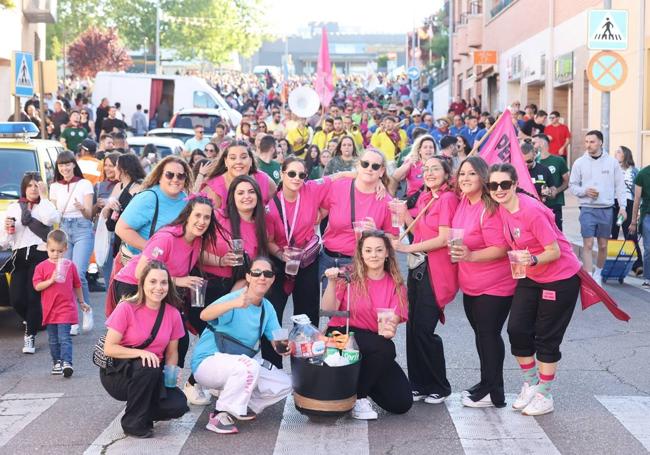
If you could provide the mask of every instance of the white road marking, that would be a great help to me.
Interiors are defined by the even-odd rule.
[[[638,396],[595,396],[606,409],[618,419],[620,423],[650,452],[650,397]]]
[[[154,424],[154,436],[149,439],[140,439],[126,436],[121,428],[120,421],[123,415],[123,410],[104,431],[85,451],[84,455],[124,454],[163,453],[167,455],[178,454],[182,449],[196,422],[204,410],[204,406],[190,406],[190,411],[180,418]]]
[[[63,393],[53,393],[33,394],[6,394],[0,397],[0,448],[5,445],[24,428],[41,414],[53,405],[59,398],[63,396]]]
[[[466,455],[483,455],[488,454],[511,455],[519,455],[524,453],[530,455],[560,455],[560,453],[537,422],[534,417],[525,416],[509,407],[517,396],[509,395],[505,398],[509,405],[502,409],[490,408],[481,409],[462,407],[460,394],[453,394],[445,403],[455,426],[462,446]]]
[[[301,414],[295,408],[293,397],[290,395],[286,400],[284,411],[273,454],[280,455],[340,453],[341,451],[356,455],[369,455],[368,430],[367,421],[355,420],[348,416],[336,418],[323,417],[313,421],[308,417]]]

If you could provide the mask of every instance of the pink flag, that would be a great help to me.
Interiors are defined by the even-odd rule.
[[[518,185],[524,190],[537,198],[537,193],[522,155],[517,136],[513,125],[510,111],[507,108],[500,117],[496,125],[485,142],[483,149],[479,155],[490,165],[503,162],[512,164],[516,169],[519,180]]]
[[[317,66],[317,70],[316,79],[314,83],[314,88],[318,94],[322,105],[325,107],[329,106],[334,94],[334,87],[332,75],[332,67],[330,61],[328,46],[328,40],[326,28],[323,26],[322,31],[321,46]]]

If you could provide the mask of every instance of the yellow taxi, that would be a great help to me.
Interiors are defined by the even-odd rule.
[[[44,182],[52,183],[54,176],[54,167],[58,154],[65,149],[58,141],[35,139],[39,134],[39,129],[32,122],[0,122],[0,229],[4,230],[5,213],[8,206],[20,198],[20,184],[25,172],[40,172]],[[3,274],[0,278],[0,306],[9,304],[8,293],[8,276]],[[0,268],[11,257],[11,251],[0,249]],[[0,237],[4,236],[3,232]]]

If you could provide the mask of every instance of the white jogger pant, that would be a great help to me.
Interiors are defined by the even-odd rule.
[[[292,390],[291,380],[290,376],[275,367],[270,370],[261,366],[258,360],[242,355],[235,355],[216,353],[202,361],[194,374],[195,379],[202,387],[221,390],[215,409],[237,415],[246,415],[248,406],[254,413],[259,413],[267,407],[285,398]]]

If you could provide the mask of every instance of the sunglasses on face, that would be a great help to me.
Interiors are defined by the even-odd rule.
[[[308,175],[304,172],[297,172],[292,170],[290,171],[289,171],[285,174],[290,178],[295,178],[296,176],[302,180],[305,180],[307,176]]]
[[[186,174],[182,172],[176,173],[169,171],[165,171],[163,175],[170,181],[174,179],[175,176],[178,180],[183,181],[187,178]]]
[[[506,181],[498,182],[489,182],[488,185],[488,189],[493,192],[498,190],[500,188],[499,187],[504,190],[510,190],[514,183],[512,180],[504,180]]]
[[[272,278],[275,276],[275,272],[274,272],[270,270],[264,270],[254,269],[249,272],[249,274],[253,277],[257,278],[263,275],[266,278]]]
[[[361,160],[360,159],[360,164],[362,168],[367,168],[370,166],[372,170],[377,171],[380,169],[381,169],[382,165],[378,163],[370,163],[369,161]]]
[[[532,164],[536,161],[533,159],[529,160],[526,160],[526,163],[528,164]]]

